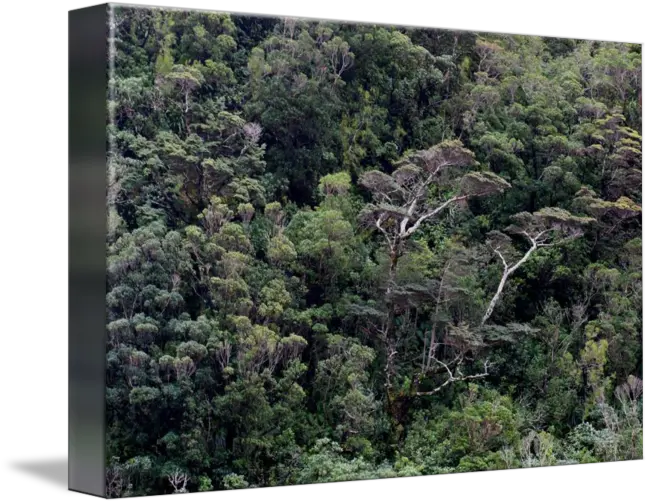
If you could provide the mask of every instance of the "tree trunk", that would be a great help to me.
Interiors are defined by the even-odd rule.
[[[396,274],[396,270],[399,256],[399,251],[395,248],[393,248],[390,253],[390,260],[388,281],[386,293],[386,297],[390,296],[392,289],[392,285],[394,282]]]
[[[496,292],[489,305],[481,321],[480,325],[483,326],[492,314],[494,309],[502,294],[507,279],[524,263],[528,260],[530,256],[538,247],[533,238],[532,241],[532,245],[526,253],[517,263],[510,267],[505,264],[505,268]]]
[[[495,307],[501,296],[506,282],[510,274],[509,270],[505,270],[502,276],[498,287],[496,292],[491,301],[483,317],[481,322],[481,326],[483,326],[492,314]]]

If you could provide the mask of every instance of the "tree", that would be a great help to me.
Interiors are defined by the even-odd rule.
[[[460,142],[444,142],[432,148],[408,155],[391,175],[376,171],[370,171],[364,174],[360,180],[361,184],[370,190],[375,203],[367,205],[361,215],[363,221],[377,229],[386,239],[389,262],[385,300],[389,312],[382,317],[381,323],[376,329],[385,354],[384,378],[388,399],[389,412],[393,415],[400,414],[394,403],[398,398],[389,396],[396,372],[396,358],[399,342],[393,332],[396,304],[392,301],[398,263],[404,252],[406,242],[421,226],[424,222],[436,216],[451,205],[468,199],[501,192],[510,186],[506,181],[489,172],[471,172],[456,178],[452,171],[474,164],[473,154],[461,146]],[[450,383],[470,379],[475,376],[463,376],[458,362],[455,375],[446,363],[436,360],[431,350],[430,356],[447,371],[447,380],[435,389],[426,392],[414,391],[418,395],[431,395]],[[454,189],[453,193],[442,199],[437,196],[442,188]],[[426,346],[422,354],[426,357]],[[485,363],[485,375],[488,370]]]
[[[472,166],[474,162],[473,154],[464,148],[459,142],[447,141],[431,148],[410,154],[398,164],[398,168],[390,175],[377,171],[370,171],[361,176],[360,183],[369,190],[375,203],[367,205],[362,214],[365,223],[377,229],[385,238],[390,260],[387,295],[390,291],[398,260],[403,255],[405,242],[416,232],[425,221],[435,217],[452,204],[464,201],[472,197],[479,197],[501,192],[510,186],[505,180],[489,172],[471,172],[459,178],[457,183],[451,183],[450,171],[456,168]],[[443,200],[436,196],[432,198],[428,195],[440,187],[458,183],[458,191]]]
[[[508,233],[519,235],[528,241],[530,247],[521,258],[514,263],[508,263],[510,246],[510,241],[509,237],[499,232],[494,233],[490,235],[490,244],[494,252],[503,264],[503,272],[498,287],[487,308],[480,323],[481,327],[485,324],[492,314],[496,305],[500,298],[508,278],[520,268],[538,249],[555,246],[583,235],[583,227],[593,222],[593,218],[574,216],[564,209],[554,208],[545,208],[532,214],[525,212],[517,214],[513,217],[514,223],[506,229]]]
[[[573,136],[583,144],[577,149],[577,154],[585,161],[591,172],[586,175],[592,174],[599,177],[601,196],[611,198],[617,198],[624,196],[640,199],[641,195],[641,134],[627,126],[625,117],[617,112],[606,114],[593,120],[587,120],[578,126]]]
[[[106,496],[122,497],[641,458],[642,431],[641,45],[628,44],[129,7],[115,7],[111,17],[107,139],[109,143],[106,203]]]

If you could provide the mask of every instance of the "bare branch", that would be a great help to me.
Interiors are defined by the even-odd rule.
[[[530,247],[519,261],[510,267],[498,247],[494,251],[503,262],[504,268],[498,287],[479,325],[483,326],[491,316],[495,307],[501,296],[507,280],[518,268],[524,264],[537,249],[559,245],[565,242],[579,237],[583,235],[581,227],[591,223],[594,219],[575,216],[563,209],[547,207],[535,213],[521,212],[513,217],[515,224],[508,227],[506,231],[524,236],[530,243]]]
[[[176,470],[167,476],[168,479],[175,491],[174,493],[183,493],[187,492],[186,485],[189,479],[188,475],[179,471],[180,470]]]
[[[418,229],[422,222],[436,215],[443,210],[452,203],[462,200],[467,199],[470,195],[463,195],[459,196],[456,196],[450,199],[449,199],[439,206],[431,211],[421,216],[402,236],[404,238],[408,238]]]
[[[415,392],[415,396],[430,396],[437,393],[450,384],[455,382],[479,379],[481,379],[489,375],[489,369],[490,365],[488,359],[484,364],[484,372],[472,375],[465,376],[459,373],[459,368],[456,370],[459,374],[456,378],[448,366],[439,360],[434,358],[434,360],[444,367],[448,374],[448,378],[439,386],[431,390],[423,392]]]
[[[508,265],[502,253],[497,249],[494,250],[494,251],[499,257],[502,261],[505,270],[509,269],[508,268]]]
[[[495,295],[493,296],[485,313],[482,318],[480,325],[483,326],[492,314],[495,307],[501,296],[507,280],[520,266],[528,260],[531,255],[537,248],[536,244],[534,243],[521,259],[512,266],[508,267],[501,253],[497,251],[503,261],[505,267]]]
[[[376,221],[376,226],[382,233],[385,237],[387,241],[389,248],[391,248],[392,250],[392,245],[391,240],[388,234],[382,226],[383,218],[384,220],[385,214],[383,213],[381,214],[380,214]]]

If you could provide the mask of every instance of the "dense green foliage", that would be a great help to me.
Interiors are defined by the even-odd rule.
[[[116,497],[642,458],[641,117],[641,47],[637,45],[264,18],[166,10],[117,8],[111,28],[114,63],[110,76],[107,359],[107,495]]]

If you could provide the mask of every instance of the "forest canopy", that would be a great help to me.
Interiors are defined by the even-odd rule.
[[[106,495],[119,497],[594,462],[642,458],[642,294],[641,189],[642,169],[641,45],[591,41],[115,6],[111,21],[109,70],[106,400]]]

